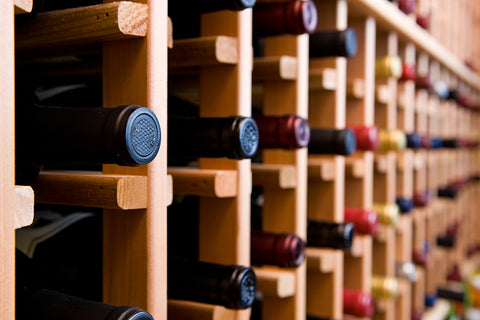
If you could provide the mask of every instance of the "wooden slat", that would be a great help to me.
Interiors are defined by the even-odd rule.
[[[297,184],[296,177],[296,170],[295,166],[291,165],[273,164],[252,164],[252,181],[253,185],[257,186],[261,186],[265,188],[271,188],[290,189],[295,188]]]
[[[330,273],[334,271],[336,267],[335,250],[326,249],[310,248],[310,247],[306,249],[307,267],[310,270],[325,273]]]
[[[429,309],[423,314],[422,319],[423,320],[429,320],[444,319],[448,314],[450,310],[450,303],[446,300],[442,299],[438,299],[433,307]]]
[[[437,60],[445,66],[452,72],[460,78],[474,87],[480,90],[480,78],[465,66],[464,63],[457,58],[426,31],[416,24],[416,22],[403,14],[391,3],[387,1],[367,0],[349,0],[348,2],[351,7],[351,11],[359,12],[365,15],[372,16],[376,19],[378,24],[384,28],[398,33],[399,37],[412,42],[416,46],[418,51],[424,51],[430,55],[433,59]]]
[[[320,158],[308,158],[308,177],[310,181],[333,181],[335,177],[336,170],[335,169],[336,167],[334,159]]]
[[[346,87],[347,92],[347,96],[350,98],[359,99],[363,99],[365,96],[365,83],[364,79],[351,79],[353,80],[347,82],[347,89]]]
[[[40,203],[86,206],[104,208],[128,210],[137,209],[145,209],[147,206],[147,177],[138,175],[124,175],[89,173],[55,172],[41,172],[32,184],[36,197],[36,201]]]
[[[265,295],[271,296],[279,298],[284,298],[291,297],[295,295],[296,287],[296,277],[294,271],[290,270],[283,270],[278,268],[266,267],[255,267],[254,269],[257,280],[257,290],[261,292]]]
[[[253,67],[252,78],[253,81],[276,80],[296,80],[298,71],[297,68],[297,58],[292,56],[283,56],[259,57],[254,59],[254,63]]]
[[[14,261],[15,257],[14,226],[14,217],[13,213],[15,209],[14,172],[14,68],[14,5],[12,0],[0,1],[0,34],[2,35],[0,39],[0,72],[2,79],[0,86],[0,98],[2,102],[2,108],[0,108],[0,149],[2,156],[2,164],[0,168],[0,276],[0,310],[2,310],[2,318],[6,320],[13,320],[15,311],[15,272]]]
[[[33,189],[29,186],[20,186],[16,185],[15,188],[15,220],[14,225],[15,229],[16,229],[30,225],[33,221],[34,215],[34,194]]]
[[[366,170],[365,165],[365,160],[361,158],[347,158],[345,161],[345,173],[346,177],[357,178],[359,179],[364,177],[365,175]]]
[[[168,319],[175,320],[185,320],[189,319],[202,320],[236,320],[236,315],[235,311],[225,308],[221,306],[206,304],[192,302],[179,300],[168,299]]]
[[[169,167],[167,173],[173,177],[173,193],[178,194],[184,194],[202,196],[224,198],[233,197],[237,195],[237,172],[234,170],[214,170],[191,168]]]
[[[33,5],[33,0],[14,0],[14,9],[15,14],[19,14],[31,12]]]
[[[39,13],[36,17],[27,23],[16,28],[15,39],[16,49],[22,50],[41,47],[63,46],[77,44],[82,44],[139,37],[143,37],[147,34],[148,14],[148,6],[143,4],[125,1],[112,3]]]
[[[173,196],[167,193],[171,179],[167,176],[167,146],[163,143],[154,161],[147,165],[132,168],[113,165],[103,165],[103,174],[147,175],[147,208],[136,210],[135,212],[105,209],[103,213],[103,302],[116,305],[135,305],[148,311],[156,319],[167,319],[167,291],[166,287],[167,273],[167,206]],[[150,108],[158,117],[162,131],[167,129],[167,48],[168,36],[167,1],[141,0],[142,3],[148,3],[148,31],[145,37],[124,40],[103,42],[103,105],[112,106],[133,103]]]
[[[336,69],[332,68],[325,68],[321,69],[310,69],[309,74],[309,90],[328,90],[332,91],[337,89],[337,73]]]
[[[169,51],[169,68],[180,68],[202,66],[210,66],[222,64],[236,64],[238,61],[238,42],[235,37],[221,36],[210,36],[206,37],[202,37],[189,39],[174,40],[173,47]]]

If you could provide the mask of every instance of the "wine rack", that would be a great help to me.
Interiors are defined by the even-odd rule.
[[[375,320],[443,319],[452,306],[448,300],[437,297],[437,289],[460,277],[465,277],[479,265],[479,222],[474,203],[480,194],[479,174],[480,106],[480,76],[476,73],[480,47],[474,40],[480,30],[480,6],[475,0],[417,0],[417,11],[404,14],[397,3],[384,0],[314,0],[319,17],[316,32],[353,28],[358,43],[355,56],[309,58],[309,34],[263,37],[263,57],[253,56],[252,44],[255,39],[251,20],[255,7],[238,11],[222,11],[200,14],[199,35],[188,39],[173,39],[176,22],[168,17],[168,0],[110,1],[95,6],[49,12],[15,29],[14,16],[32,11],[32,0],[3,0],[0,5],[2,44],[0,51],[1,97],[4,104],[0,119],[3,161],[0,171],[0,306],[4,319],[15,320],[14,267],[15,230],[33,223],[34,204],[55,204],[103,208],[103,301],[110,304],[139,306],[152,314],[155,319],[250,319],[252,310],[232,310],[225,307],[167,298],[167,215],[175,195],[198,196],[198,255],[200,261],[250,266],[251,196],[254,187],[262,190],[262,230],[270,232],[291,232],[306,241],[308,219],[343,223],[347,207],[377,211],[379,219],[376,235],[356,233],[350,251],[307,246],[305,261],[297,268],[253,266],[257,279],[257,292],[262,293],[261,319],[305,320],[307,316],[334,319],[368,319],[343,313],[343,289],[356,290],[375,296]],[[149,107],[157,115],[162,131],[162,144],[155,161],[147,165],[131,168],[103,164],[102,172],[44,171],[28,186],[15,185],[14,84],[16,55],[24,58],[37,52],[44,57],[59,52],[101,51],[102,65],[68,69],[72,76],[102,76],[103,106],[108,107],[133,103]],[[172,93],[197,104],[200,117],[251,116],[257,106],[268,116],[294,114],[308,119],[311,128],[343,129],[353,127],[377,128],[381,146],[377,150],[358,149],[350,156],[308,154],[307,147],[294,150],[264,149],[260,161],[219,158],[199,158],[196,166],[168,166],[168,95]],[[415,262],[414,280],[400,274],[396,266]],[[440,83],[456,91],[457,97],[441,98]],[[42,70],[31,70],[30,76],[42,77]],[[394,69],[392,61],[401,61],[403,69]],[[53,69],[48,73],[53,77],[62,73]],[[441,195],[442,188],[454,195]],[[415,147],[410,141],[418,133]]]

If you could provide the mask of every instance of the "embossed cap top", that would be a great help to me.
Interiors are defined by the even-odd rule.
[[[156,116],[149,108],[141,107],[133,111],[130,115],[127,122],[125,130],[125,141],[128,153],[133,161],[139,164],[146,164],[151,162],[156,156],[159,150],[161,141],[161,134],[160,125]]]

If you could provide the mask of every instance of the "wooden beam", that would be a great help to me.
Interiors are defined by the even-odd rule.
[[[297,184],[296,177],[296,170],[295,166],[291,165],[263,164],[252,164],[252,184],[256,186],[260,186],[268,188],[272,188],[289,189],[295,188]]]
[[[277,80],[296,80],[298,71],[297,68],[297,58],[292,56],[287,56],[282,56],[260,57],[254,59],[254,63],[252,75],[252,81]]]
[[[280,298],[284,298],[291,297],[295,295],[296,287],[295,282],[296,278],[295,273],[291,270],[283,270],[278,268],[266,267],[255,267],[254,269],[257,279],[257,285],[258,291],[262,292],[263,294]]]
[[[220,306],[186,301],[168,299],[168,319],[177,320],[193,319],[200,320],[236,320],[236,315],[235,311]]]
[[[15,218],[14,225],[15,229],[21,228],[32,224],[34,217],[34,194],[33,189],[29,186],[21,186],[17,185],[15,188]]]
[[[33,5],[33,0],[14,0],[14,10],[15,14],[19,14],[31,12]]]
[[[16,28],[15,37],[16,50],[23,50],[41,47],[63,46],[124,39],[135,37],[143,37],[147,34],[148,12],[148,5],[126,1],[104,4],[39,13],[34,19]]]

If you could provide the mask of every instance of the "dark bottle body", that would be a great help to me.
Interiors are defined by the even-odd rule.
[[[169,122],[168,135],[169,157],[208,157],[212,158],[221,157],[225,157],[233,159],[244,159],[253,157],[257,151],[259,138],[258,128],[254,120],[250,117],[234,116],[222,118],[170,118]]]
[[[153,161],[159,151],[161,136],[160,126],[154,113],[146,108],[134,105],[121,106],[114,108],[76,108],[40,106],[34,104],[21,106],[17,104],[16,111],[16,149],[17,161],[34,164],[44,165],[49,164],[102,164],[113,163],[126,166],[135,166]]]
[[[307,229],[307,246],[322,247],[345,250],[350,250],[352,245],[354,236],[356,232],[353,223],[341,223],[310,220],[309,219]]]
[[[308,121],[305,119],[296,115],[274,116],[259,116],[253,116],[259,131],[259,148],[262,149],[271,148],[294,149],[306,147],[310,140],[310,127]]]
[[[255,37],[260,37],[273,36],[285,34],[291,34],[296,35],[305,33],[312,34],[316,28],[318,20],[318,15],[315,3],[311,0],[304,1],[302,0],[294,0],[286,2],[263,2],[256,5],[253,10],[253,33]]]
[[[168,298],[193,301],[218,305],[231,309],[243,309],[251,307],[256,293],[256,278],[252,269],[247,267],[235,265],[226,265],[181,259],[171,257],[168,261]]]
[[[282,233],[278,234],[253,230],[251,234],[251,258],[252,264],[263,265],[263,264],[280,266],[278,267],[291,268],[298,267],[305,259],[305,242],[297,236],[291,233]]]
[[[326,154],[349,155],[355,152],[356,148],[356,137],[352,130],[348,129],[329,129],[313,128],[310,132],[310,141],[308,147],[308,152],[311,154]]]
[[[351,57],[355,55],[357,51],[357,40],[355,31],[351,28],[339,31],[324,31],[318,32],[310,36],[309,44],[310,58],[331,57]]]

